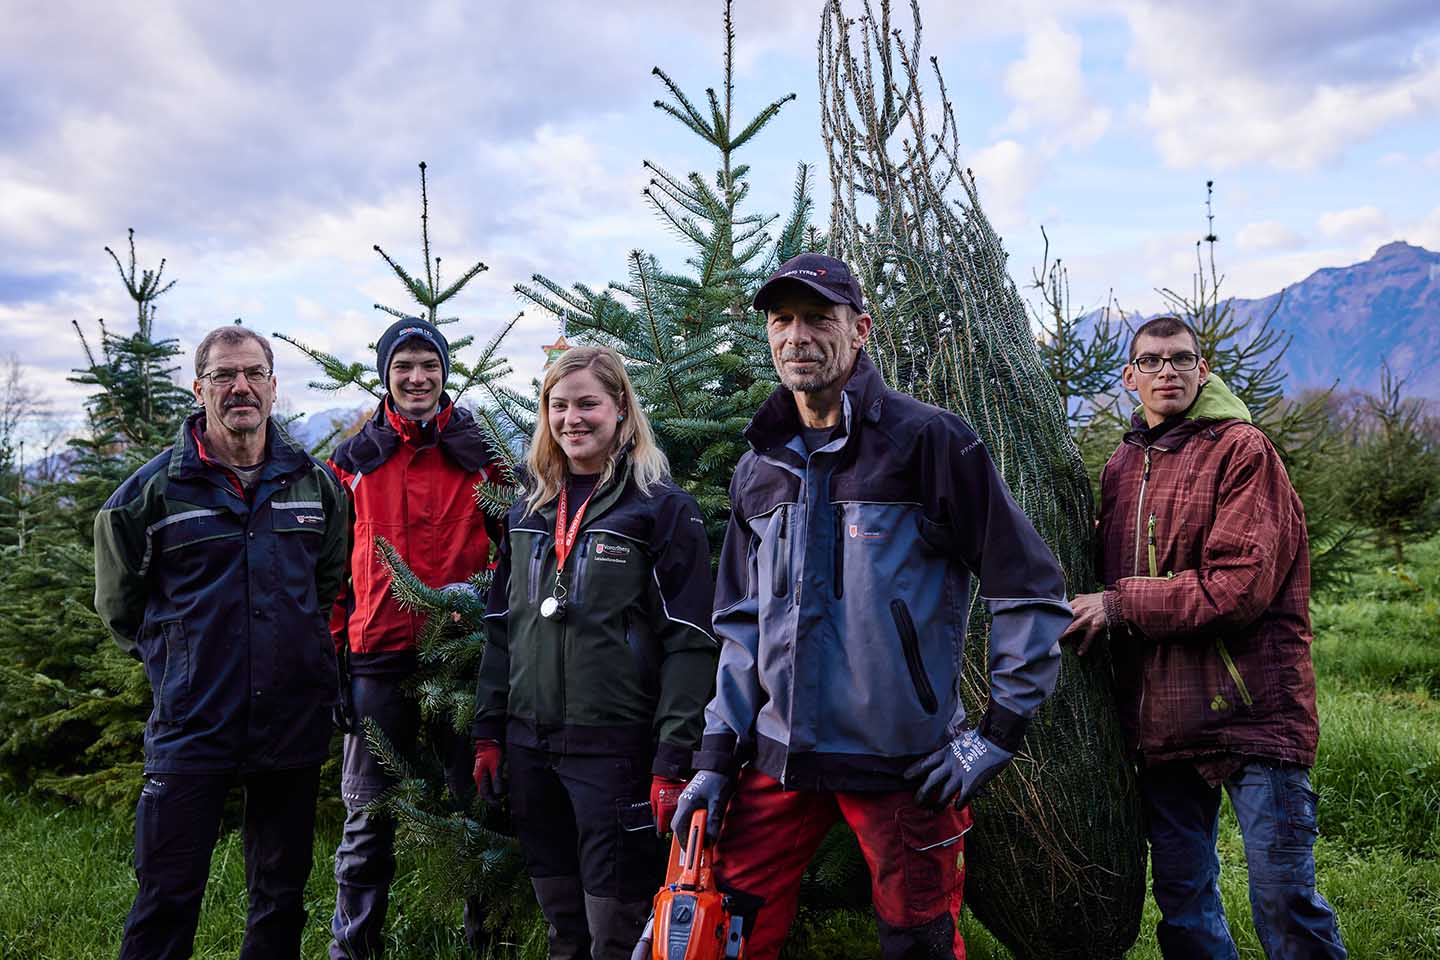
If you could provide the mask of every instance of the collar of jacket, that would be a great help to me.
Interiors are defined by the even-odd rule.
[[[629,453],[634,443],[626,445],[617,459],[615,470],[609,481],[597,487],[592,494],[590,502],[586,509],[583,525],[603,515],[619,500],[629,481],[631,470],[631,462]],[[539,518],[543,521],[543,529],[553,530],[558,510],[558,496],[537,508],[523,524],[527,528],[531,526],[530,519]],[[572,512],[576,505],[571,505]]]
[[[173,479],[184,479],[196,477],[218,468],[210,465],[215,461],[203,455],[197,438],[205,432],[206,415],[203,409],[187,417],[178,431],[167,473]],[[267,420],[265,466],[260,475],[262,480],[290,473],[307,466],[310,461],[306,452],[272,416]]]
[[[419,424],[397,415],[390,406],[388,396],[377,405],[376,411],[356,435],[352,450],[355,472],[371,473],[385,463],[403,442],[415,445],[422,441]],[[494,461],[490,450],[469,411],[454,405],[447,393],[442,395],[439,411],[433,421],[437,445],[458,467],[467,472],[479,472]]]
[[[801,427],[798,410],[792,391],[784,386],[778,386],[761,406],[745,430],[744,436],[756,452],[763,454],[782,447],[799,434]],[[887,387],[878,369],[863,349],[857,355],[855,365],[843,391],[852,411],[859,411],[862,419],[873,424],[880,420],[884,397]]]
[[[1253,423],[1253,417],[1244,402],[1232,392],[1220,377],[1212,372],[1198,392],[1196,399],[1183,415],[1183,421],[1168,431],[1151,445],[1156,449],[1168,451],[1177,449],[1193,436],[1207,432],[1215,436],[1237,423]],[[1125,443],[1146,447],[1145,434],[1148,428],[1143,409],[1138,406],[1132,415],[1131,428],[1124,436]]]

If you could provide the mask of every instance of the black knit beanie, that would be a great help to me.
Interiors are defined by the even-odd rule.
[[[407,341],[416,340],[438,353],[442,364],[442,386],[449,379],[450,367],[449,348],[446,337],[434,326],[420,319],[401,319],[390,326],[377,342],[377,370],[381,378],[381,386],[388,392],[389,388],[388,369],[395,351]]]

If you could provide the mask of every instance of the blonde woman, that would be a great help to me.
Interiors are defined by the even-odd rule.
[[[545,373],[534,436],[528,454],[524,495],[512,509],[486,616],[488,643],[481,667],[472,733],[476,740],[475,780],[482,795],[492,800],[502,792],[501,762],[506,760],[511,813],[539,903],[550,925],[550,957],[628,960],[660,880],[654,835],[667,829],[701,734],[703,709],[712,691],[717,649],[709,630],[713,588],[705,532],[695,500],[675,485],[619,356],[608,348],[579,347],[565,352]]]

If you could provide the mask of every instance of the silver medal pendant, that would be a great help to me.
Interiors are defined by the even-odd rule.
[[[565,608],[563,603],[555,596],[544,598],[540,606],[540,612],[543,618],[555,620],[563,619]]]

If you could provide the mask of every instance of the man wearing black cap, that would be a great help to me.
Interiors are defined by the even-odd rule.
[[[453,405],[444,390],[449,371],[449,345],[440,330],[424,321],[403,319],[386,330],[377,343],[377,367],[387,391],[371,420],[336,450],[330,465],[349,496],[354,522],[348,588],[337,605],[330,625],[349,678],[341,683],[350,697],[341,715],[345,733],[341,792],[348,813],[335,864],[337,891],[330,955],[337,960],[379,957],[383,950],[382,930],[395,869],[393,820],[365,812],[364,807],[395,783],[366,745],[363,720],[373,719],[402,756],[415,753],[420,727],[418,704],[401,686],[417,667],[416,638],[424,616],[402,608],[390,593],[391,577],[377,556],[374,539],[383,535],[422,581],[432,586],[461,582],[490,564],[490,545],[499,528],[476,506],[475,485],[500,477],[491,449],[470,413]],[[461,797],[471,791],[469,741],[435,728],[429,740],[440,753],[450,790]],[[466,941],[479,952],[484,942],[477,901],[465,905]]]
[[[774,960],[795,914],[800,875],[831,825],[842,816],[856,833],[870,870],[884,958],[964,957],[957,925],[963,890],[963,835],[971,823],[968,800],[1020,750],[1026,723],[1053,689],[1059,666],[1058,637],[1071,618],[1058,562],[1013,500],[975,432],[957,416],[889,389],[863,349],[872,326],[857,282],[843,261],[807,253],[785,263],[757,293],[780,385],[745,430],[751,447],[738,464],[730,489],[731,513],[718,573],[713,624],[723,646],[694,779],[683,793],[672,828],[684,838],[693,812],[703,808],[718,839],[715,870],[720,887],[749,905],[746,957]],[[993,618],[989,646],[990,699],[978,726],[967,722],[959,688],[971,577]]]

